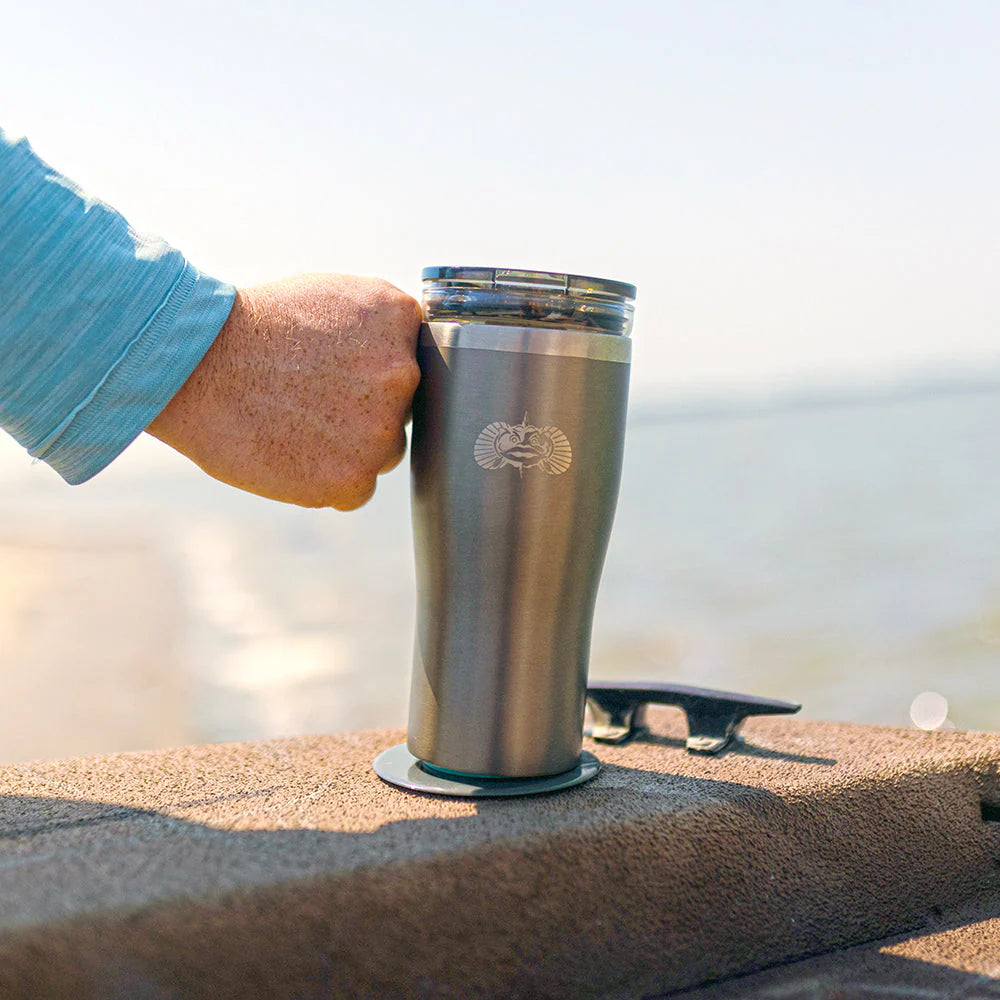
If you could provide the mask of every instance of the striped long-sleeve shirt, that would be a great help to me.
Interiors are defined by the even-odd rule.
[[[82,483],[102,470],[142,432],[182,385],[206,352],[231,311],[235,289],[196,270],[179,252],[158,239],[138,234],[111,207],[89,196],[38,158],[24,139],[13,139],[0,130],[0,426],[15,437],[32,455],[47,462],[70,484]]]

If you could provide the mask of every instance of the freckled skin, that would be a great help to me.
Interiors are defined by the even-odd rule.
[[[147,430],[220,480],[261,496],[309,507],[332,506],[345,511],[361,506],[374,494],[377,475],[396,467],[406,451],[405,426],[420,373],[414,358],[421,311],[414,300],[384,280],[343,275],[302,275],[239,291],[229,318],[200,365]]]

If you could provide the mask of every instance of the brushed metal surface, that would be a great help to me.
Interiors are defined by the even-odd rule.
[[[462,326],[460,341],[434,335],[449,324],[426,325],[417,351],[423,377],[414,401],[411,458],[412,509],[417,577],[417,624],[407,746],[413,755],[441,769],[494,777],[532,777],[555,774],[575,767],[580,754],[592,618],[619,489],[629,370],[628,363],[576,356],[578,337],[627,343],[622,336],[544,330],[545,353],[487,346],[509,335],[531,345],[516,328]],[[566,354],[554,353],[562,341]]]
[[[421,346],[435,345],[441,348],[463,348],[577,357],[625,363],[630,363],[631,341],[627,336],[612,334],[596,334],[579,331],[557,331],[545,328],[463,323],[429,323],[422,326],[419,342]]]

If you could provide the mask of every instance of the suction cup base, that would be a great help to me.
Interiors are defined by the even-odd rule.
[[[400,744],[385,751],[376,758],[373,765],[375,772],[386,782],[408,790],[445,796],[482,798],[523,796],[553,792],[581,784],[596,776],[601,766],[600,761],[589,752],[583,751],[576,767],[559,774],[535,778],[504,779],[463,776],[432,770],[410,753],[405,744]]]

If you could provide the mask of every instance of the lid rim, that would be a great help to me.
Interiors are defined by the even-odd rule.
[[[634,301],[637,289],[634,285],[616,280],[571,273],[477,266],[433,266],[422,268],[421,281],[464,280],[490,281],[495,287],[500,281],[500,287],[510,286],[517,287],[520,282],[528,286],[543,287],[555,294],[579,294],[598,293],[614,295],[626,300]],[[584,283],[589,287],[579,287]],[[557,288],[560,283],[565,287]]]

